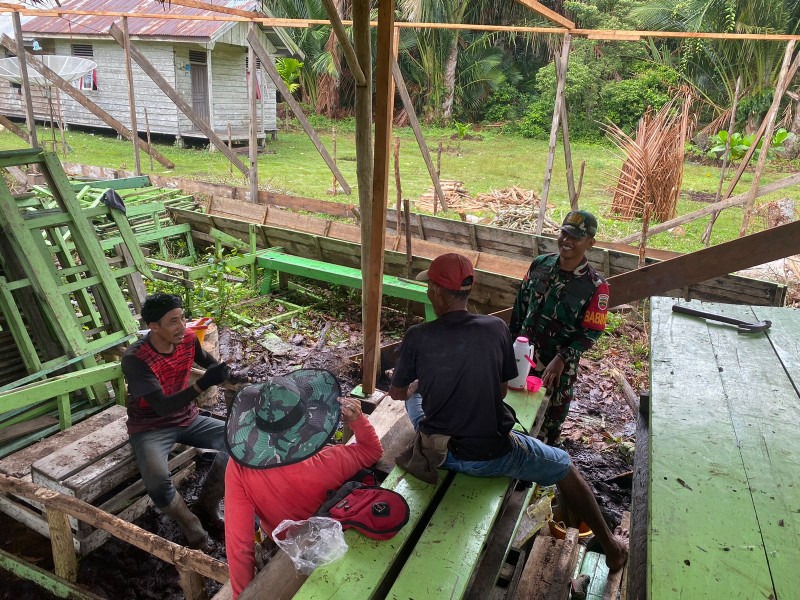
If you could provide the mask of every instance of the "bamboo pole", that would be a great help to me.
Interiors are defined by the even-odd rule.
[[[128,85],[128,90],[131,126],[131,132],[134,137],[133,144],[135,168],[136,176],[141,175],[141,168],[139,148],[137,141],[138,137],[138,127],[136,110],[135,93],[131,58],[130,51],[130,38],[128,26],[128,17],[122,17],[123,46],[125,55],[126,74]]]
[[[561,108],[561,123],[562,137],[564,148],[565,163],[566,171],[566,178],[571,210],[577,210],[577,196],[574,177],[569,133],[569,129],[566,102],[565,98]]]
[[[26,54],[26,60],[54,85],[66,93],[83,106],[90,112],[108,125],[118,133],[127,139],[133,139],[130,130],[69,83],[50,69],[35,57]],[[0,40],[1,45],[17,55],[17,44],[6,35],[1,35]],[[147,149],[162,165],[169,169],[173,169],[175,165],[155,150]],[[147,148],[144,141],[138,139],[139,148]]]
[[[15,52],[18,58],[20,73],[22,81],[22,91],[24,95],[26,122],[28,128],[31,147],[37,147],[38,143],[35,125],[35,116],[32,101],[29,78],[28,75],[26,53],[24,46],[21,25],[20,12],[15,10],[12,14],[13,26],[15,34],[17,48]]]
[[[250,190],[249,201],[252,203],[258,203],[258,157],[257,120],[257,91],[258,87],[257,72],[257,59],[252,44],[248,44],[249,87],[248,91],[249,101],[249,172]],[[249,26],[248,37],[256,38],[258,34],[256,24],[251,22]]]
[[[374,391],[380,356],[380,316],[382,300],[382,291],[389,170],[390,145],[392,128],[391,115],[392,99],[390,95],[393,59],[392,50],[392,39],[394,28],[395,0],[384,0],[379,2],[376,63],[374,168],[372,186],[372,198],[373,208],[369,224],[368,241],[370,248],[370,255],[364,279],[364,293],[366,297],[366,311],[364,321],[364,349],[362,390],[366,395]]]
[[[332,159],[335,165],[337,163],[337,142],[336,127],[334,124],[332,127]],[[338,191],[338,183],[334,175],[332,183],[332,195],[336,198]]]
[[[571,42],[571,37],[568,33],[563,40],[561,53],[556,52],[555,58],[557,77],[557,84],[554,110],[549,142],[548,158],[546,164],[542,194],[540,200],[536,229],[537,236],[542,234],[551,180],[561,112],[564,99],[564,91],[566,80],[569,53]]]
[[[780,103],[784,94],[777,91],[784,90],[789,86],[785,83],[790,68],[795,42],[790,40],[786,48],[783,62],[776,87],[776,92],[765,120],[766,126],[758,162],[754,173],[753,180],[744,209],[743,218],[739,233],[739,237],[746,235],[752,215],[760,181],[762,176],[771,142]],[[800,58],[800,52],[797,57]]]
[[[396,85],[409,118],[409,122],[412,128],[426,166],[432,181],[434,189],[434,207],[435,209],[437,197],[443,210],[447,210],[448,208],[441,186],[438,174],[434,168],[428,147],[423,135],[417,116],[403,77],[397,62],[393,56],[391,69],[393,81]]]
[[[576,190],[574,206],[570,205],[572,210],[577,210],[579,206],[579,198],[581,193],[586,164],[585,160],[581,161],[581,162]]]
[[[734,133],[739,96],[742,80],[741,74],[739,75],[736,82],[732,105],[727,137],[723,154],[723,164],[721,170],[716,194],[714,202],[716,203],[720,201],[725,174],[730,160],[731,138]],[[709,222],[706,229],[701,237],[701,240],[707,247],[710,242],[712,230],[719,213],[715,211],[711,215]]]

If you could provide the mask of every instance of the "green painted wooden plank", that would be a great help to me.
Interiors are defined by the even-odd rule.
[[[789,598],[797,595],[796,571],[800,561],[800,489],[797,484],[800,466],[797,450],[798,424],[800,420],[800,399],[797,385],[800,379],[791,380],[790,373],[798,374],[800,329],[800,312],[790,309],[773,308],[765,310],[730,305],[706,304],[703,309],[749,321],[756,321],[756,316],[772,320],[774,326],[765,334],[739,334],[731,327],[709,326],[711,340],[721,372],[722,386],[729,404],[739,449],[748,479],[751,499],[756,512],[763,542],[753,550],[757,553],[764,553],[768,561],[776,598]]]
[[[439,481],[436,485],[424,483],[396,466],[383,483],[383,487],[394,490],[403,495],[409,505],[410,519],[406,526],[392,539],[383,541],[372,540],[352,530],[345,531],[345,538],[349,547],[344,557],[336,562],[317,568],[294,596],[294,600],[350,600],[356,598],[382,598],[376,590],[391,568],[394,561],[404,548],[426,509],[440,488],[450,483],[445,472],[441,471]],[[270,592],[264,589],[265,598]]]
[[[6,320],[6,324],[9,329],[21,355],[24,363],[28,372],[36,372],[40,370],[42,366],[35,347],[26,327],[22,316],[17,307],[16,302],[4,277],[0,277],[0,310],[4,315]]]
[[[773,592],[768,564],[763,552],[755,550],[761,546],[761,533],[753,505],[728,403],[723,393],[721,376],[709,338],[709,327],[704,320],[672,313],[673,298],[652,298],[651,303],[651,377],[649,507],[647,590],[649,598],[712,598],[738,599],[767,598]]]
[[[393,600],[455,598],[460,598],[465,594],[491,529],[499,514],[511,482],[509,477],[481,478],[458,473],[446,493],[387,596]],[[505,399],[514,409],[520,422],[531,428],[545,395],[544,389],[534,394],[521,391],[510,390]]]
[[[158,231],[154,231],[144,234],[136,234],[135,238],[140,245],[149,243],[156,242],[160,239],[191,233],[191,226],[187,224],[181,224],[162,228]],[[103,250],[111,250],[115,245],[124,241],[120,235],[115,237],[107,238],[100,241],[100,245]]]
[[[76,191],[80,190],[84,187],[88,185],[93,189],[102,190],[104,191],[109,189],[118,190],[140,188],[146,187],[150,185],[149,176],[144,175],[125,178],[95,181],[88,181],[70,182],[71,187]]]
[[[16,166],[41,163],[43,153],[42,148],[36,148],[13,150],[0,152],[0,168],[12,166]]]
[[[0,567],[17,576],[31,581],[44,590],[60,598],[67,598],[73,600],[101,600],[101,597],[78,586],[22,559],[0,549]]]
[[[589,586],[587,592],[587,600],[603,600],[608,574],[608,568],[605,563],[605,555],[594,552],[585,552],[583,559],[579,564],[579,574],[587,574],[590,578]]]

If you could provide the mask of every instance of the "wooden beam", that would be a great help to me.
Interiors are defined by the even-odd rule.
[[[247,36],[247,40],[261,61],[262,66],[267,72],[279,91],[298,119],[317,150],[346,193],[351,194],[351,188],[323,145],[316,132],[310,124],[301,107],[290,92],[277,71],[270,56],[260,42],[255,33],[251,31]]]
[[[24,47],[21,25],[20,13],[16,11],[12,13],[13,26],[15,34],[17,49],[15,53],[18,57],[18,61],[22,82],[22,89],[25,109],[26,121],[29,132],[29,139],[31,147],[38,146],[35,124],[35,118],[32,101],[29,78],[28,76],[26,54]]]
[[[194,112],[188,104],[141,52],[137,47],[131,44],[130,49],[131,57],[164,93],[206,136],[244,175],[248,175],[248,169],[226,145],[206,122]],[[116,24],[112,24],[108,31],[112,38],[119,44],[124,47],[123,33]]]
[[[23,130],[17,125],[6,117],[0,114],[0,124],[14,134],[25,141],[26,143],[30,144],[30,136]]]
[[[9,572],[19,577],[33,582],[39,587],[60,598],[69,598],[73,600],[103,600],[103,597],[93,593],[80,586],[63,579],[46,570],[32,564],[5,551],[0,548],[0,567]]]
[[[355,51],[345,30],[340,17],[335,6],[331,0],[322,0],[329,17],[331,26],[338,41],[341,47],[349,68],[358,86],[365,86],[365,77],[357,58]]]
[[[229,578],[227,565],[197,550],[193,550],[166,540],[135,525],[102,510],[77,498],[38,486],[30,482],[0,474],[0,491],[17,495],[40,503],[48,510],[62,511],[137,547],[174,566],[190,570],[224,584]]]
[[[536,0],[516,0],[521,4],[531,9],[555,24],[571,29],[575,29],[575,23],[558,13],[548,8]]]
[[[564,90],[566,82],[568,61],[571,42],[571,36],[567,34],[563,38],[561,53],[556,52],[554,60],[556,64],[557,82],[554,111],[549,141],[549,147],[544,179],[537,220],[536,231],[537,236],[542,234],[554,161],[558,132],[564,99]]]
[[[55,86],[60,90],[66,93],[99,119],[108,125],[128,140],[132,140],[133,136],[128,128],[92,101],[88,97],[62,78],[36,58],[30,55],[26,55],[26,61],[50,81]],[[144,141],[138,140],[139,147],[143,149],[155,158],[160,164],[169,169],[174,169],[174,164],[154,149],[150,149]],[[1,35],[0,44],[12,52],[17,54],[17,44],[6,35]]]
[[[708,248],[637,269],[609,278],[611,306],[616,306],[684,287],[747,268],[800,253],[800,220]]]
[[[375,92],[375,136],[373,184],[372,189],[373,209],[371,215],[368,241],[370,248],[370,259],[364,279],[364,292],[367,312],[364,319],[364,349],[362,390],[366,394],[373,393],[380,360],[380,316],[381,312],[387,206],[390,170],[389,165],[392,125],[391,118],[393,101],[391,94],[392,78],[394,17],[395,0],[384,0],[379,3],[378,16]]]
[[[130,52],[130,39],[128,25],[128,17],[123,17],[122,22],[122,28],[124,41],[123,46],[125,54],[126,73],[128,84],[129,103],[131,124],[131,133],[134,138],[133,142],[135,169],[136,175],[141,175],[141,164],[140,159],[139,146],[136,140],[138,137],[138,127],[136,110],[135,95],[132,67]]]
[[[778,111],[787,86],[787,76],[790,69],[795,42],[791,41],[787,43],[783,61],[776,86],[776,91],[769,109],[765,118],[766,125],[762,140],[762,145],[752,182],[744,208],[743,218],[738,237],[746,236],[747,231],[754,207],[755,200],[771,143]],[[800,52],[795,60],[800,62]]]
[[[740,194],[710,205],[649,228],[648,233],[648,239],[656,234],[712,213],[734,206],[742,204],[747,201],[750,192]],[[800,184],[800,172],[778,181],[759,187],[756,197],[762,196],[796,185]],[[629,244],[637,242],[641,239],[641,231],[615,241],[622,244]]]
[[[249,201],[252,203],[258,203],[258,148],[257,129],[258,125],[257,106],[257,92],[259,84],[257,74],[257,61],[255,52],[251,43],[248,47],[248,52],[249,84],[248,88],[249,110],[249,174],[250,188]],[[257,26],[251,22],[249,26],[248,34],[257,39]]]
[[[422,133],[420,125],[412,102],[397,61],[393,57],[392,64],[392,74],[405,109],[409,118],[409,123],[412,129],[433,183],[435,193],[443,210],[448,210],[448,208],[441,186],[439,177],[432,162],[427,144]]]

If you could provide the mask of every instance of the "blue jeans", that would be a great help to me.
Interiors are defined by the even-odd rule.
[[[225,423],[218,419],[198,415],[189,427],[172,427],[136,433],[129,437],[145,487],[156,507],[160,509],[170,504],[176,493],[172,480],[168,463],[168,456],[175,444],[179,443],[194,447],[226,451],[225,442]]]
[[[540,485],[551,485],[557,483],[567,476],[571,465],[571,459],[564,450],[546,445],[539,440],[516,431],[511,431],[512,449],[509,453],[496,459],[484,461],[476,461],[460,460],[448,451],[447,457],[441,467],[450,470],[480,477],[508,476],[523,481],[534,482]],[[421,394],[415,393],[406,402],[406,411],[416,432],[425,415],[421,405],[422,401]]]

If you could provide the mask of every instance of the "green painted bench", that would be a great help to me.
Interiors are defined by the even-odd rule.
[[[404,495],[409,504],[412,516],[406,527],[391,540],[378,542],[348,530],[345,535],[349,548],[344,558],[332,564],[316,569],[295,595],[295,600],[338,600],[393,598],[417,600],[464,597],[481,557],[482,551],[512,483],[509,477],[481,478],[441,471],[439,481],[436,485],[427,484],[409,475],[396,466],[382,485]],[[532,427],[544,398],[544,390],[534,394],[510,391],[505,401],[513,406],[521,422]]]
[[[339,285],[343,285],[356,289],[362,289],[362,272],[358,269],[334,264],[312,259],[291,255],[273,249],[259,252],[257,256],[257,264],[266,270],[263,284],[260,290],[261,294],[269,294],[272,289],[272,281],[275,273],[281,273],[305,277]],[[433,308],[427,296],[427,288],[426,284],[396,277],[389,275],[383,275],[383,295],[419,302],[424,305],[426,320],[432,320],[436,318]]]

